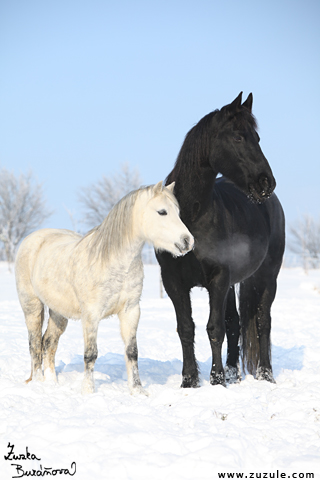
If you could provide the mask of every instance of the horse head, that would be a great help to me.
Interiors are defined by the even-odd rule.
[[[140,210],[141,214],[142,230],[146,241],[151,242],[156,250],[160,251],[164,250],[169,252],[176,257],[184,255],[194,248],[194,238],[187,228],[181,220],[179,214],[179,205],[173,193],[174,186],[174,182],[165,188],[162,182],[159,182],[150,189],[151,194]]]
[[[253,97],[251,92],[243,104],[242,102],[242,91],[233,102],[223,107],[212,119],[215,124],[211,142],[209,162],[215,172],[219,172],[231,180],[249,196],[255,201],[259,203],[270,197],[276,185],[270,166],[259,145],[260,138],[256,130],[257,126],[252,110]]]

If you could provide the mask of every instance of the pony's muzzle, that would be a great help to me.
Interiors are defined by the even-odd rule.
[[[181,255],[183,255],[187,253],[193,249],[194,247],[194,239],[192,235],[182,235],[180,239],[180,243],[175,243],[176,248],[180,251]]]

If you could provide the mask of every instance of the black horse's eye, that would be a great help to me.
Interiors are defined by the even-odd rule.
[[[159,215],[163,216],[167,215],[167,211],[164,209],[160,210],[158,212]]]
[[[240,143],[242,141],[242,137],[239,135],[233,135],[233,140],[238,143]]]

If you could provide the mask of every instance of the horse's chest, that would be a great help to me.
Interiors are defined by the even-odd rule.
[[[219,228],[221,229],[208,228],[205,234],[199,234],[195,233],[196,245],[194,253],[204,269],[211,271],[213,266],[228,269],[232,283],[236,283],[249,276],[261,265],[268,251],[268,238],[267,231],[263,222],[256,222],[256,230],[252,233],[249,228],[245,232],[245,229],[235,231]]]
[[[103,291],[103,309],[102,316],[105,317],[113,314],[117,314],[121,309],[136,305],[139,302],[142,290],[143,282],[143,270],[140,268],[134,268],[128,269],[122,268],[112,272],[107,282],[105,283]]]

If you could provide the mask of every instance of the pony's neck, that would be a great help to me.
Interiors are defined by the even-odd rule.
[[[124,257],[129,262],[139,255],[141,255],[141,251],[145,240],[139,235],[135,226],[134,219],[135,202],[139,199],[140,192],[136,191],[129,194],[120,201],[109,213],[102,223],[102,224],[95,228],[86,235],[83,240],[90,250],[89,260],[100,258],[103,263],[112,261],[114,258],[117,262]]]

